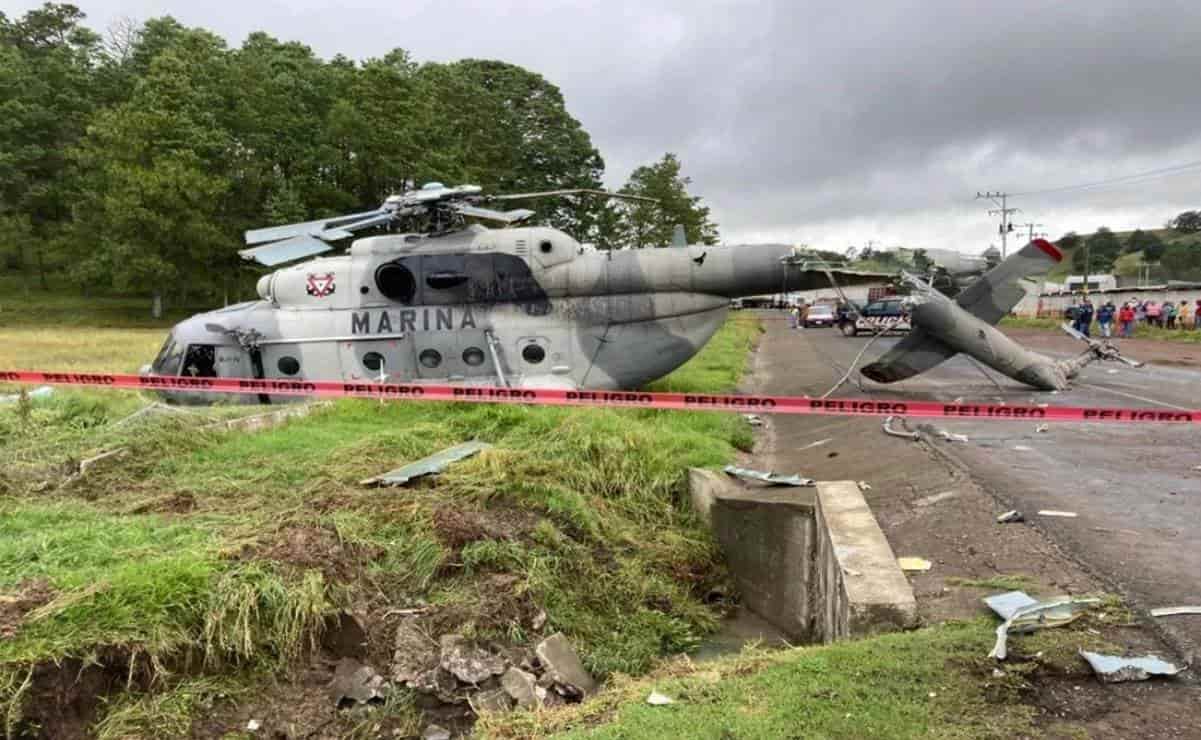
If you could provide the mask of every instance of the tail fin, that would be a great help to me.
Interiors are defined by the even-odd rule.
[[[1020,280],[1029,276],[1043,274],[1063,259],[1063,254],[1051,243],[1043,239],[1035,239],[991,270],[957,296],[956,303],[977,318],[994,325],[1012,310],[1015,305],[1024,297],[1025,291],[1020,284]]]
[[[1061,261],[1064,255],[1052,244],[1042,238],[1031,242],[975,282],[957,296],[956,303],[967,312],[993,326],[1010,311],[1026,294],[1019,281],[1028,276],[1045,273],[1052,265]],[[955,355],[956,351],[919,326],[878,359],[861,370],[864,376],[881,383],[897,382],[928,370]]]

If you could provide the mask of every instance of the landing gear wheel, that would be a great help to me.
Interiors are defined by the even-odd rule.
[[[840,330],[845,337],[853,337],[857,336],[858,332],[854,324],[852,323],[844,323],[840,325]]]

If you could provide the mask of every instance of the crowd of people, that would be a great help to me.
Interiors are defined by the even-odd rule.
[[[1190,304],[1186,299],[1179,302],[1131,299],[1117,307],[1111,300],[1096,307],[1087,296],[1081,303],[1072,305],[1065,309],[1065,319],[1071,320],[1073,328],[1090,337],[1093,321],[1097,323],[1101,336],[1106,337],[1119,336],[1132,337],[1136,326],[1143,325],[1182,331],[1201,331],[1201,298]]]

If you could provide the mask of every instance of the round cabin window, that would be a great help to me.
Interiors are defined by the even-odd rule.
[[[545,254],[549,254],[553,248],[552,242],[548,241],[542,241],[540,244],[540,251]]]
[[[539,364],[545,359],[546,353],[543,347],[537,344],[527,344],[522,351],[522,357],[527,363],[534,364]]]
[[[416,281],[412,273],[408,268],[401,264],[394,262],[382,265],[376,270],[375,277],[376,285],[381,294],[394,301],[407,304],[412,303],[416,290]]]
[[[419,360],[422,365],[427,368],[437,368],[442,363],[442,356],[437,350],[431,349],[425,349],[419,355]]]
[[[462,359],[468,366],[479,366],[483,364],[485,360],[485,354],[480,348],[470,347],[463,351]]]
[[[289,356],[285,356],[278,359],[277,366],[280,372],[286,375],[293,376],[299,372],[300,368],[300,363],[296,358]]]
[[[373,351],[365,354],[362,359],[363,366],[373,371],[378,371],[385,365],[385,359],[382,354]]]

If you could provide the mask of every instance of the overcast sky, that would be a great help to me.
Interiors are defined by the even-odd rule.
[[[618,187],[634,167],[674,150],[681,158],[695,194],[705,197],[726,241],[789,241],[838,250],[868,242],[980,251],[998,240],[996,220],[974,196],[978,190],[1031,191],[1088,183],[1201,161],[1201,2],[1024,2],[981,4],[952,0],[823,3],[590,0],[539,3],[449,0],[76,0],[98,31],[120,16],[140,20],[164,14],[220,33],[236,46],[254,29],[307,44],[325,58],[340,53],[362,60],[402,46],[421,62],[473,57],[503,59],[539,72],[563,89],[569,109],[583,124],[606,160],[608,185]],[[1088,189],[1017,197],[1015,222],[1040,222],[1053,238],[1070,229],[1156,227],[1181,210],[1201,207],[1201,167],[1172,175]],[[0,0],[0,9],[14,16],[41,2]]]

